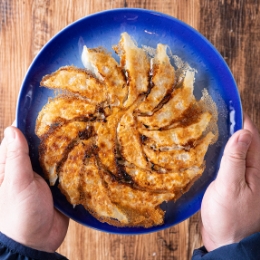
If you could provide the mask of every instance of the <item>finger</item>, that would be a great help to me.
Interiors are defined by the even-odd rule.
[[[12,126],[17,127],[17,120],[15,119],[12,124]]]
[[[247,167],[255,168],[259,170],[259,175],[260,173],[260,159],[259,155],[260,147],[260,138],[259,133],[257,129],[247,114],[244,114],[244,128],[252,133],[253,142],[251,144],[248,151],[247,163]]]
[[[250,146],[248,152],[246,163],[246,169],[247,167],[246,174],[246,181],[251,191],[257,191],[259,190],[260,180],[260,159],[259,155],[260,145],[260,138],[259,133],[257,129],[249,117],[245,114],[244,121],[244,128],[248,130],[252,133],[253,139],[253,141]]]
[[[5,176],[4,181],[14,185],[18,185],[22,189],[29,184],[30,184],[34,177],[34,174],[32,169],[31,162],[29,156],[29,151],[27,142],[24,136],[19,129],[16,128],[12,126],[7,128],[4,133],[6,141],[6,149],[7,149],[6,153],[5,172]]]
[[[246,130],[240,130],[233,135],[229,140],[225,148],[220,167],[216,181],[217,185],[221,185],[230,189],[234,188],[234,190],[238,190],[246,184],[245,178],[247,153],[250,145],[252,141],[252,135],[250,131]]]
[[[6,146],[5,137],[2,141],[2,142],[0,146],[0,185],[2,184],[4,177],[5,167],[6,155],[7,149],[6,151]],[[16,126],[16,120],[14,120],[12,124],[12,126]]]
[[[6,156],[6,152],[7,152],[5,139],[3,139],[3,140],[0,147],[0,186],[2,183],[4,178],[5,168]]]

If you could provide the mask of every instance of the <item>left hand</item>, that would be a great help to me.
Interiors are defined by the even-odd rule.
[[[21,131],[14,127],[8,127],[5,131],[4,138],[0,147],[0,231],[7,236],[16,241],[24,245],[41,251],[50,252],[54,252],[61,244],[67,232],[69,219],[54,208],[52,194],[45,180],[33,171],[30,159],[28,155],[29,151],[27,142]]]

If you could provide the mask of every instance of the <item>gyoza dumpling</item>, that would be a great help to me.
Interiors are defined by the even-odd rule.
[[[44,76],[39,84],[42,86],[53,89],[58,89],[68,91],[81,96],[87,99],[90,103],[94,104],[98,104],[107,101],[107,92],[106,85],[103,84],[96,78],[84,69],[77,68],[73,66],[66,66],[62,67],[55,72],[49,75]]]
[[[183,145],[187,144],[189,141],[198,139],[200,137],[207,127],[210,121],[212,116],[209,112],[205,112],[198,115],[197,121],[194,122],[187,126],[181,126],[165,130],[149,130],[145,128],[139,128],[139,132],[143,135],[151,139],[154,144],[158,147],[164,146]]]
[[[81,204],[93,215],[102,222],[105,222],[120,226],[129,224],[129,220],[126,214],[121,210],[111,200],[108,195],[107,189],[99,173],[99,169],[97,165],[95,157],[91,150],[96,148],[93,147],[94,144],[92,140],[83,141],[77,145],[71,150],[61,168],[59,174],[59,187],[66,196],[69,202],[73,205],[77,205]]]
[[[199,167],[195,166],[181,171],[168,171],[164,173],[159,173],[155,171],[142,169],[132,165],[131,167],[126,166],[126,171],[131,177],[134,183],[139,187],[144,189],[148,191],[153,191],[167,193],[172,193],[178,196],[180,192],[184,192],[187,186],[190,182],[194,180],[202,174],[204,167]]]
[[[88,139],[92,134],[92,127],[90,127],[88,122],[72,121],[57,127],[52,131],[44,136],[39,147],[39,156],[40,162],[46,176],[50,180],[50,185],[54,185],[58,177],[57,169],[60,163],[64,157],[66,157],[72,145],[74,145],[78,140],[83,139]]]
[[[117,129],[118,123],[120,120],[123,114],[124,113],[117,108],[113,108],[113,113],[109,116],[107,117],[105,121],[96,122],[95,121],[94,126],[96,130],[97,138],[98,153],[98,157],[103,167],[111,173],[120,179],[124,176],[119,175],[117,164],[116,160],[117,160],[116,156],[117,152]]]
[[[175,71],[173,67],[170,62],[170,60],[167,54],[167,45],[157,44],[157,50],[156,54],[152,62],[152,80],[153,86],[150,92],[144,101],[140,105],[137,109],[137,112],[143,114],[152,115],[153,111],[159,104],[167,94],[171,92],[173,88],[175,80]]]
[[[172,93],[169,101],[165,104],[163,106],[160,110],[156,111],[152,116],[139,116],[138,119],[143,124],[152,129],[156,129],[164,127],[169,125],[175,120],[182,115],[185,110],[189,108],[189,107],[195,99],[193,95],[194,72],[190,71],[187,71],[182,87],[174,89]]]
[[[144,146],[143,149],[147,157],[152,163],[169,170],[174,171],[178,171],[189,168],[193,166],[197,166],[200,167],[203,163],[204,157],[207,151],[209,145],[214,137],[213,133],[209,132],[206,136],[199,140],[195,147],[188,150],[178,148],[166,151],[155,150],[147,146]]]
[[[156,193],[135,189],[128,185],[119,182],[115,182],[111,176],[103,171],[103,178],[106,183],[108,188],[108,192],[110,199],[126,212],[131,220],[130,226],[140,226],[149,227],[163,224],[164,212],[159,206],[163,201],[169,201],[174,199],[175,195],[171,193]]]
[[[89,70],[102,82],[107,86],[108,99],[108,103],[113,106],[122,106],[127,97],[128,92],[126,80],[125,76],[122,69],[113,57],[107,52],[103,49],[99,48],[89,49],[85,45],[81,56],[84,67]]]
[[[42,109],[38,115],[36,122],[35,132],[39,137],[48,132],[51,126],[63,123],[70,120],[81,119],[85,121],[94,115],[96,108],[96,106],[90,103],[83,99],[78,98],[74,96],[61,96],[49,100],[49,101]]]
[[[133,110],[135,109],[135,106],[132,106],[131,108],[126,111],[119,122],[117,129],[117,136],[120,149],[120,152],[124,160],[125,160],[138,166],[142,168],[146,168],[147,166],[147,161],[144,155],[141,142],[140,135],[137,129],[136,120],[133,114]]]
[[[126,71],[128,91],[128,96],[126,101],[124,104],[125,107],[128,107],[134,103],[134,102],[140,94],[147,92],[149,84],[149,79],[150,63],[144,50],[138,47],[131,38],[126,32],[122,33],[120,41],[117,47],[115,47],[115,51],[117,52],[120,57],[120,63],[122,68]]]

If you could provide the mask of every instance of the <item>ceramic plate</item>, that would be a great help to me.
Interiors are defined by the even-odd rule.
[[[81,19],[66,27],[55,36],[43,47],[30,66],[22,84],[17,105],[17,125],[25,135],[29,144],[31,161],[36,172],[42,174],[38,159],[38,150],[39,140],[34,132],[37,115],[49,98],[54,96],[54,91],[38,86],[43,76],[52,72],[65,65],[72,65],[83,67],[80,57],[83,45],[86,44],[89,48],[102,46],[113,53],[112,46],[118,43],[122,32],[128,32],[140,46],[144,45],[156,48],[157,43],[167,44],[171,51],[197,71],[195,85],[195,97],[200,97],[202,89],[206,88],[218,107],[219,117],[218,123],[220,136],[218,142],[211,146],[206,155],[206,169],[201,178],[193,185],[191,189],[176,202],[165,203],[161,207],[166,211],[165,218],[165,223],[161,226],[149,228],[119,228],[100,222],[93,217],[81,206],[72,207],[56,186],[51,188],[54,199],[55,207],[74,220],[89,227],[111,233],[124,234],[139,234],[152,232],[164,229],[174,225],[190,217],[200,209],[202,197],[208,185],[216,176],[224,147],[228,139],[234,132],[242,127],[242,111],[240,99],[237,87],[233,77],[225,61],[211,43],[198,32],[186,24],[170,16],[158,12],[140,9],[115,9],[94,14]]]

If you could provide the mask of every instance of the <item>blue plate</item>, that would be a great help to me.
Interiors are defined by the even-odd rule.
[[[31,160],[35,171],[42,174],[38,159],[38,150],[39,140],[34,132],[36,118],[39,112],[50,97],[54,96],[54,92],[45,88],[40,88],[39,84],[43,76],[52,72],[65,65],[72,65],[83,67],[80,58],[83,44],[87,44],[88,48],[102,46],[112,52],[112,46],[118,43],[122,32],[128,32],[140,46],[145,45],[155,48],[159,42],[170,46],[172,52],[180,57],[183,61],[187,61],[196,71],[195,94],[199,99],[203,88],[207,89],[218,107],[219,117],[219,130],[220,136],[218,142],[209,148],[206,158],[207,165],[202,177],[194,184],[190,190],[175,203],[171,202],[163,204],[162,208],[166,210],[165,223],[161,226],[149,228],[118,228],[98,221],[89,214],[82,206],[72,207],[56,186],[51,188],[54,199],[55,207],[74,220],[84,225],[110,233],[125,234],[142,234],[161,230],[172,226],[188,218],[200,209],[202,197],[208,185],[216,176],[225,144],[231,135],[242,127],[242,111],[240,97],[233,77],[227,65],[219,53],[210,42],[194,29],[182,22],[170,16],[158,12],[140,9],[115,9],[94,14],[79,20],[68,26],[51,39],[38,54],[32,63],[23,81],[19,96],[16,114],[17,124],[28,140]]]

